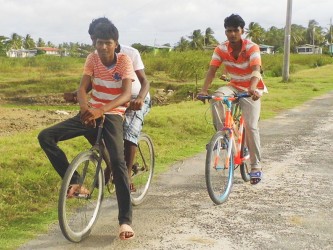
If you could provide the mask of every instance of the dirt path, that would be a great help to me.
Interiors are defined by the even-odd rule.
[[[263,153],[264,179],[260,185],[254,186],[243,182],[238,171],[229,201],[219,206],[213,205],[206,191],[204,175],[204,152],[183,162],[171,166],[170,171],[154,179],[152,187],[146,201],[134,209],[134,217],[133,226],[136,232],[136,238],[131,241],[120,241],[117,237],[117,212],[114,198],[106,200],[102,214],[90,237],[82,243],[76,244],[70,243],[62,236],[58,225],[52,225],[49,234],[42,235],[21,247],[20,249],[159,249],[297,249],[333,249],[333,228],[332,224],[333,208],[333,170],[332,166],[333,156],[332,152],[333,138],[333,91],[331,93],[311,101],[300,107],[284,113],[272,120],[261,122],[261,129]]]

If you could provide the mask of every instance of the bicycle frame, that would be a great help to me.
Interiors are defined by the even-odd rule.
[[[249,93],[243,93],[233,96],[226,96],[222,97],[214,96],[199,97],[198,99],[212,99],[216,101],[221,101],[226,107],[224,125],[221,131],[226,131],[229,138],[228,153],[225,164],[225,168],[229,168],[230,159],[231,155],[232,149],[234,149],[234,157],[233,155],[234,164],[238,165],[242,163],[250,157],[248,156],[242,157],[241,150],[243,140],[244,124],[244,119],[242,115],[238,118],[235,117],[237,111],[233,103],[243,97],[249,97]],[[237,126],[236,122],[240,123]]]

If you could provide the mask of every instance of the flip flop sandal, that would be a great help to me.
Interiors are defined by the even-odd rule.
[[[258,172],[253,172],[249,173],[250,177],[250,182],[252,185],[256,185],[257,184],[262,180],[263,176],[263,172],[261,171],[256,171]]]
[[[80,197],[88,197],[90,194],[89,190],[84,187],[77,184],[72,184],[71,186],[70,184],[67,190],[67,198]]]
[[[119,229],[119,238],[122,240],[129,240],[134,238],[135,236],[135,234],[133,230],[130,226],[126,224],[122,224]],[[128,237],[126,237],[126,234],[130,234],[130,236]]]
[[[130,189],[131,193],[137,192],[136,191],[136,189],[133,183],[130,183]]]

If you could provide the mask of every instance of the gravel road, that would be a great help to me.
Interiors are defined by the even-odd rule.
[[[218,206],[214,205],[210,199],[205,186],[204,167],[205,153],[203,144],[203,153],[171,166],[169,171],[155,178],[147,198],[143,204],[134,208],[133,227],[136,233],[135,239],[128,241],[120,241],[117,236],[117,209],[114,196],[105,200],[102,213],[96,226],[89,237],[84,241],[78,244],[69,243],[62,235],[58,225],[51,225],[48,234],[42,235],[24,245],[19,249],[130,249],[137,250],[146,249],[150,250],[183,249],[193,250],[200,249],[333,249],[333,228],[332,224],[333,210],[333,169],[331,165],[333,161],[332,147],[333,143],[333,92],[281,114],[273,119],[260,122],[264,172],[264,180],[255,187],[243,182],[237,170],[232,192],[227,202]]]

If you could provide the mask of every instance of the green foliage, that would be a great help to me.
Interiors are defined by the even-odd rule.
[[[145,68],[147,75],[153,76],[158,71],[163,72],[172,79],[179,81],[182,81],[199,78],[203,78],[205,72],[208,68],[210,59],[212,52],[210,51],[187,51],[183,52],[171,51],[171,52],[154,55],[151,53],[147,53],[143,54],[143,60],[145,64]]]

